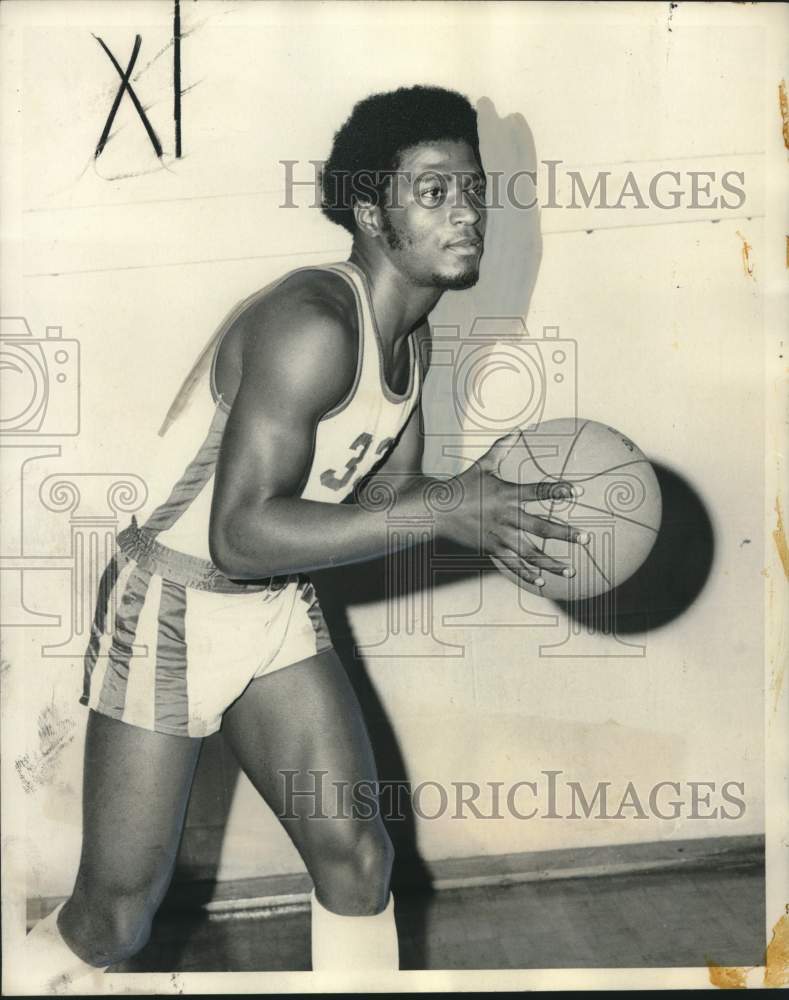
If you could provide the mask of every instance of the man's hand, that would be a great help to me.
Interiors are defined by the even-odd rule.
[[[452,488],[461,491],[462,501],[445,517],[444,526],[447,537],[460,544],[498,558],[525,582],[540,586],[545,585],[540,569],[569,577],[575,571],[541,551],[528,535],[586,544],[590,537],[566,524],[528,513],[522,508],[526,501],[565,499],[577,495],[573,483],[558,481],[524,484],[512,483],[499,478],[498,473],[502,461],[519,439],[521,432],[516,430],[500,439],[470,468],[450,481]]]

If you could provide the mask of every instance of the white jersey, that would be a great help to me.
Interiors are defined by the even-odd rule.
[[[354,382],[346,398],[341,401],[318,422],[312,463],[301,497],[315,501],[339,503],[353,491],[355,484],[386,456],[418,404],[422,383],[419,351],[415,333],[409,336],[410,369],[408,385],[402,396],[394,393],[385,381],[381,339],[374,317],[367,280],[362,271],[348,261],[314,268],[300,268],[296,270],[327,270],[342,276],[354,290],[358,313],[358,356]],[[241,312],[295,272],[291,272],[244,301],[227,317],[210,343],[213,350],[211,365],[194,387],[194,398],[179,420],[173,436],[178,442],[194,456],[163,502],[159,504],[143,526],[147,534],[172,549],[210,562],[208,535],[214,471],[229,410],[214,384],[216,359],[221,341]]]

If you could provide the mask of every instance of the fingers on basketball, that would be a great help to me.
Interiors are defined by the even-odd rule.
[[[496,559],[523,582],[540,587],[544,586],[545,581],[539,568],[531,564],[515,551],[503,545],[496,554]]]

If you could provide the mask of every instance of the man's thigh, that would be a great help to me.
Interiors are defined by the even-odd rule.
[[[123,952],[130,941],[143,940],[172,875],[201,740],[152,732],[91,711],[87,727],[83,782],[83,831],[81,860],[74,889],[57,922],[68,945],[84,960],[100,966],[118,960],[119,950]]]
[[[176,853],[200,746],[202,740],[159,733],[132,726],[91,710],[86,735],[83,782],[83,842],[81,874],[86,877],[120,885],[154,883],[167,877]]]
[[[317,796],[310,793],[316,788],[323,792],[323,813],[338,813],[335,781],[347,788],[341,808],[350,816],[350,791],[363,785],[369,799],[378,777],[371,742],[357,697],[335,650],[331,647],[302,661],[255,680],[224,716],[223,732],[244,769],[266,801],[279,817],[306,817],[315,812]],[[300,789],[305,795],[292,794]]]

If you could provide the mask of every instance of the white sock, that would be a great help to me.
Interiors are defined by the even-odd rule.
[[[97,977],[104,973],[104,969],[95,967],[83,961],[68,947],[57,926],[57,918],[65,903],[61,903],[46,917],[36,924],[26,938],[26,959],[29,964],[30,974],[45,993],[60,993],[65,991],[73,984],[89,976]]]
[[[333,913],[320,904],[313,889],[311,901],[312,970],[319,971],[395,970],[400,967],[397,934],[394,917],[394,899],[391,893],[386,907],[382,912],[372,915],[350,916]]]

